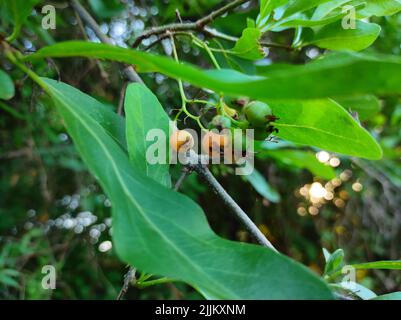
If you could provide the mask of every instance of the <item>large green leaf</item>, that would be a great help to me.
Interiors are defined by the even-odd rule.
[[[312,40],[307,42],[307,44],[313,44],[323,48],[334,50],[347,50],[360,51],[370,46],[379,36],[381,29],[379,25],[372,23],[368,23],[360,21],[356,21],[356,28],[345,29],[342,25],[342,21],[337,21],[337,22],[329,24],[321,28],[316,34]]]
[[[110,45],[77,41],[63,42],[42,49],[26,59],[30,61],[47,57],[64,57],[79,56],[108,59],[136,65],[139,72],[159,72],[174,78],[178,78],[198,86],[233,95],[243,95],[258,99],[302,99],[321,98],[362,94],[371,94],[384,95],[401,93],[401,58],[387,55],[377,55],[357,53],[339,53],[330,55],[303,66],[294,66],[290,68],[278,69],[274,72],[270,72],[270,68],[259,67],[259,72],[263,77],[250,76],[231,70],[219,70],[203,71],[191,65],[185,64],[179,64],[170,59],[146,53],[128,49],[115,47]]]
[[[290,0],[289,3],[286,8],[284,14],[282,18],[288,17],[294,14],[306,11],[307,10],[311,9],[323,3],[331,1],[332,0]]]
[[[131,164],[126,153],[104,127],[97,120],[102,117],[103,108],[96,111],[101,115],[97,118],[92,117],[94,110],[88,110],[87,106],[93,104],[93,99],[64,84],[49,80],[40,83],[53,99],[78,150],[91,171],[98,179],[113,204],[113,237],[117,253],[126,262],[146,272],[185,281],[205,293],[211,298],[219,299],[328,299],[332,298],[331,292],[323,282],[304,267],[286,257],[260,246],[233,242],[219,238],[210,228],[200,207],[190,199],[163,186],[147,176]],[[113,121],[113,125],[119,125],[119,121]]]
[[[328,180],[337,177],[332,167],[326,165],[318,161],[314,153],[300,150],[284,149],[279,150],[271,150],[261,151],[257,153],[258,158],[264,159],[268,158],[272,158],[280,163],[284,164],[286,168],[292,168],[307,169],[312,173],[317,176]]]
[[[12,98],[14,96],[15,92],[14,84],[12,80],[9,75],[2,70],[0,68],[0,99],[8,100]]]
[[[333,1],[326,2],[319,5],[314,12],[312,16],[312,20],[320,20],[324,18],[335,10],[340,8],[350,2],[352,0],[331,0]]]
[[[401,11],[401,1],[399,0],[369,0],[371,1],[366,1],[366,7],[362,10],[357,13],[365,17],[376,16],[387,16],[392,15]],[[361,0],[355,0],[350,4],[358,3]]]
[[[127,138],[128,150],[131,161],[138,169],[146,173],[147,176],[168,187],[172,186],[169,171],[168,156],[169,118],[160,104],[158,100],[148,88],[142,84],[132,83],[127,87],[125,97],[125,106]],[[160,147],[158,151],[163,152],[165,156],[156,154],[156,158],[152,155],[147,155],[148,148],[155,143]],[[157,136],[147,136],[151,129],[157,129],[162,131],[164,135],[158,134],[156,131]],[[147,160],[147,156],[152,157],[154,161],[158,156],[162,156],[156,163],[151,163]],[[156,139],[163,139],[164,136],[166,141],[159,141]]]
[[[389,16],[398,13],[401,9],[401,0],[371,0],[367,1],[355,0],[332,0],[328,2],[320,5],[315,11],[313,15],[312,19],[321,19],[327,15],[335,9],[342,10],[344,5],[350,5],[354,7],[357,11],[357,17],[368,18],[374,16]]]
[[[315,100],[275,102],[271,102],[270,105],[274,113],[278,115],[280,119],[275,122],[275,127],[279,129],[278,136],[284,139],[301,144],[315,146],[329,151],[376,160],[382,158],[382,152],[381,148],[378,144],[364,128],[356,122],[348,112],[333,100],[327,99],[325,100]]]
[[[339,104],[347,110],[353,112],[357,112],[359,120],[365,120],[369,119],[380,111],[380,102],[376,96],[372,95],[365,95],[361,96],[349,97],[335,99]]]
[[[263,30],[269,29],[273,31],[281,31],[285,29],[292,28],[307,27],[311,28],[320,27],[331,24],[339,20],[348,15],[348,12],[342,9],[341,5],[351,0],[343,0],[341,1],[334,1],[326,2],[317,7],[315,11],[312,16],[303,14],[296,14],[287,18],[283,19],[279,19],[278,21],[273,21],[264,28]],[[363,2],[354,5],[355,10],[359,10],[365,7],[365,3]],[[306,43],[302,43],[303,46],[308,44]],[[309,29],[305,29],[309,31]]]
[[[280,31],[284,28],[307,27],[312,27],[323,26],[334,22],[344,17],[344,13],[340,12],[329,16],[328,17],[317,20],[297,17],[289,19],[285,19],[281,21],[279,21],[273,24],[270,28],[274,31]]]
[[[326,19],[311,19],[308,15],[304,14],[304,12],[317,6],[321,4],[330,1],[328,0],[294,0],[292,1],[284,1],[280,6],[276,8],[275,15],[274,19],[266,20],[259,22],[258,27],[264,32],[269,30],[276,31],[281,31],[287,28],[304,26],[309,27],[323,25],[330,23],[339,19],[345,14],[340,12]]]
[[[12,18],[14,26],[13,32],[8,39],[9,42],[17,38],[20,32],[21,28],[25,21],[32,11],[35,5],[41,1],[39,0],[3,0]]]
[[[275,83],[270,82],[267,86],[269,90],[274,88],[278,97],[280,89],[285,87],[289,98],[292,99],[303,99],[327,97],[351,96],[361,94],[372,94],[385,95],[392,94],[391,91],[397,91],[396,86],[401,80],[401,59],[395,56],[366,54],[360,53],[334,53],[322,57],[308,64],[302,66],[282,65],[278,68],[272,68],[272,66],[258,67],[258,74],[267,76],[270,81],[274,79]]]
[[[261,1],[261,14],[258,20],[258,27],[264,32],[268,30],[277,31],[281,31],[288,28],[309,27],[325,26],[341,19],[350,13],[345,9],[345,6],[352,6],[355,11],[355,18],[358,19],[368,18],[374,16],[389,16],[401,11],[401,0],[377,0],[371,1],[349,0],[295,0],[282,3],[265,1]],[[341,32],[340,26],[341,20],[337,25],[327,26],[324,30],[319,31],[319,35],[329,37],[321,43],[339,48],[342,41],[346,41],[351,44],[350,38],[354,38],[358,42],[354,45],[361,47],[363,43],[366,45],[372,37],[369,31],[374,31],[373,26],[372,28],[358,27],[359,31],[353,31]],[[275,9],[275,18],[271,19],[270,15],[269,11]],[[265,10],[269,15],[265,15],[263,19],[262,8],[269,9]],[[316,7],[316,10],[311,14],[310,9]],[[303,47],[309,43],[302,43]],[[357,22],[358,24],[363,22]]]

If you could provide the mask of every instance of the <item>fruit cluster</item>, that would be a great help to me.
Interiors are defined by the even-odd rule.
[[[258,101],[250,101],[246,98],[242,98],[231,101],[229,105],[221,100],[217,108],[217,114],[209,124],[209,130],[217,129],[220,133],[210,131],[203,136],[201,145],[203,151],[213,157],[220,156],[225,148],[232,148],[231,143],[231,137],[228,130],[239,129],[243,130],[250,129],[254,129],[254,140],[264,141],[273,133],[278,131],[273,124],[278,119],[273,113],[271,108],[265,103]],[[194,141],[192,135],[188,132],[184,130],[178,130],[173,133],[170,138],[170,145],[172,149],[178,152],[186,152],[194,147]],[[227,133],[221,133],[222,131]]]
[[[249,129],[254,129],[254,139],[260,141],[266,140],[271,134],[278,131],[273,124],[278,118],[274,115],[272,110],[268,104],[260,101],[250,101],[246,98],[241,98],[230,101],[229,106],[223,102],[220,103],[224,105],[217,110],[220,110],[219,114],[212,120],[209,126],[211,128],[216,128],[220,130],[232,128]]]

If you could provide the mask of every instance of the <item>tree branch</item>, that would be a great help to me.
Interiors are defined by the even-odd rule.
[[[235,43],[240,39],[234,36],[228,35],[217,30],[206,26],[202,31],[206,36],[213,38],[217,38]],[[163,40],[171,37],[171,35],[176,36],[182,35],[183,36],[191,37],[191,33],[187,31],[167,31],[164,33],[159,35],[157,40],[156,40],[143,49],[147,51],[157,44]],[[294,50],[292,47],[284,44],[275,43],[264,41],[259,41],[259,44],[264,47],[286,49],[284,50],[290,51]]]
[[[245,227],[255,239],[258,243],[275,251],[275,252],[279,252],[277,250],[259,229],[248,216],[239,206],[221,185],[209,170],[206,166],[203,165],[200,157],[193,151],[189,151],[188,158],[189,162],[187,166],[191,170],[197,172],[208,184],[211,188],[219,197],[229,209],[233,212],[236,217]]]
[[[194,22],[182,23],[176,23],[170,24],[163,26],[150,28],[149,30],[142,33],[135,41],[132,46],[136,49],[142,41],[154,35],[160,35],[165,33],[168,31],[172,32],[179,31],[188,31],[195,30],[204,31],[206,25],[213,21],[215,19],[223,15],[227,12],[249,1],[250,0],[234,0],[222,7],[212,12],[208,15]]]
[[[113,41],[102,32],[99,26],[92,16],[88,12],[80,3],[78,0],[70,0],[71,5],[81,18],[94,32],[101,42],[108,44],[113,44]],[[126,66],[123,71],[124,75],[128,78],[129,81],[134,82],[143,83],[143,81],[140,77],[136,72],[132,66]]]
[[[71,0],[70,2],[75,11],[78,15],[94,32],[101,42],[113,45],[113,41],[102,32],[99,26],[95,20],[84,7],[80,4],[78,0]],[[128,272],[124,276],[124,280],[123,285],[117,297],[117,300],[121,300],[124,296],[128,290],[129,286],[131,282],[135,277],[136,269],[130,265]],[[136,72],[132,66],[127,66],[123,69],[123,73],[130,82],[134,82],[143,83],[143,81],[140,77]],[[119,112],[123,111],[122,110],[121,102],[122,97],[120,95]],[[123,86],[126,88],[126,85]]]

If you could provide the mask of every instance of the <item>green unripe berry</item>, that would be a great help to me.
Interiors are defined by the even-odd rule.
[[[211,122],[211,127],[214,128],[223,129],[227,129],[231,127],[231,120],[227,117],[220,115],[218,115],[214,117]]]
[[[270,107],[266,104],[262,102],[258,101],[254,101],[247,104],[244,108],[244,112],[247,119],[251,124],[252,126],[257,127],[264,127],[271,121],[270,118],[273,117],[273,113]]]

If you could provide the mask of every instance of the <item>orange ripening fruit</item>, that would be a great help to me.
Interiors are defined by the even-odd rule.
[[[194,144],[194,140],[191,134],[188,132],[184,130],[176,130],[170,137],[170,146],[174,151],[182,153],[186,152],[192,148],[193,148]]]
[[[229,135],[227,134],[220,134],[210,131],[203,137],[202,142],[202,151],[212,157],[219,156],[224,152],[224,149],[229,147],[230,145],[231,140]]]

